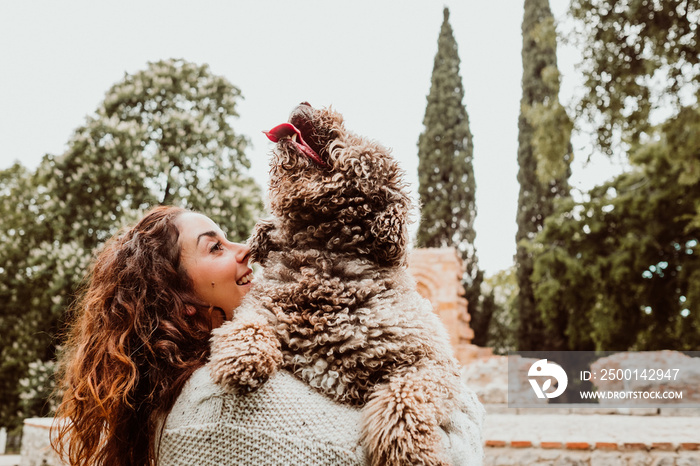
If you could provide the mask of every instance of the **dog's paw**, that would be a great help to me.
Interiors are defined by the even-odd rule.
[[[376,386],[369,400],[362,410],[363,418],[362,441],[368,453],[372,466],[397,466],[401,465],[448,466],[450,462],[443,447],[438,418],[443,416],[438,414],[440,401],[435,385],[426,382],[420,378],[420,371],[401,377],[394,377],[390,382]]]
[[[273,239],[276,229],[274,222],[270,220],[261,220],[256,223],[252,236],[248,240],[247,244],[250,249],[250,261],[256,263],[264,264],[270,252],[276,249],[275,241]]]
[[[228,322],[213,332],[210,362],[210,369],[213,380],[218,384],[239,393],[245,393],[259,388],[274,372],[282,364],[282,355],[279,341],[266,320],[261,316],[256,316]]]
[[[366,448],[372,466],[401,466],[405,465],[438,466],[447,466],[451,464],[446,456],[441,443],[442,439],[434,425],[424,424],[420,416],[411,415],[404,412],[397,415],[393,406],[388,409],[382,409],[381,415],[373,417],[374,426],[370,427],[366,425],[363,430],[363,443]],[[368,404],[366,408],[371,410],[377,408]]]

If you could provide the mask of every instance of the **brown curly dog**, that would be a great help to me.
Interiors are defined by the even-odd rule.
[[[212,341],[212,374],[217,382],[241,392],[257,388],[280,365],[330,397],[363,408],[362,442],[373,465],[448,465],[446,453],[442,451],[440,427],[448,428],[451,411],[464,408],[459,402],[460,376],[446,332],[428,301],[416,293],[414,281],[407,271],[407,220],[410,204],[399,166],[385,147],[345,130],[341,115],[330,109],[315,109],[304,102],[292,112],[289,122],[278,126],[266,134],[277,143],[272,162],[269,200],[274,219],[258,223],[250,242],[253,260],[263,264],[263,272],[236,312],[234,319],[215,331]]]

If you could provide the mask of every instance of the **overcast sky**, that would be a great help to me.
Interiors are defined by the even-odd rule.
[[[444,6],[450,7],[450,20],[459,48],[466,106],[474,139],[474,165],[477,189],[476,245],[480,266],[489,275],[512,265],[515,246],[517,195],[517,123],[521,90],[521,36],[523,0],[459,0],[441,2],[424,0],[286,1],[140,1],[124,0],[117,2],[8,0],[0,3],[0,170],[18,160],[33,169],[45,153],[62,154],[74,130],[97,108],[107,90],[126,74],[146,68],[147,62],[174,57],[210,66],[213,73],[224,76],[241,90],[243,95],[234,129],[251,139],[247,154],[253,165],[251,175],[266,188],[270,143],[260,132],[286,120],[290,109],[303,100],[315,106],[331,106],[344,114],[347,128],[377,140],[393,149],[415,194],[417,190],[417,149]],[[575,143],[577,153],[571,182],[575,188],[586,189],[610,177],[617,167],[602,159],[583,167],[582,140]],[[559,47],[559,65],[563,76],[562,103],[568,104],[578,81],[573,67],[578,58],[574,49]],[[556,18],[562,18],[569,0],[550,0]]]

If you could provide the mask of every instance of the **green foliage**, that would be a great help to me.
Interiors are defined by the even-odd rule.
[[[570,164],[573,159],[570,144],[571,133],[573,128],[573,123],[558,100],[548,100],[543,103],[538,101],[532,105],[523,104],[521,111],[526,121],[533,129],[531,141],[533,153],[536,159],[536,177],[539,182],[546,185],[550,180],[563,179],[569,177]]]
[[[570,140],[573,123],[557,98],[560,86],[560,74],[556,64],[556,31],[554,19],[544,8],[545,4],[538,6],[532,2],[527,10],[530,14],[523,24],[523,35],[524,39],[523,58],[524,62],[526,53],[530,66],[524,66],[537,80],[529,80],[527,89],[529,96],[525,98],[525,81],[523,85],[524,92],[521,107],[522,115],[527,123],[533,130],[531,137],[532,150],[536,161],[536,176],[543,185],[553,180],[568,177],[569,168],[573,157]]]
[[[424,130],[418,140],[419,169],[419,193],[422,206],[421,217],[417,234],[417,246],[422,247],[456,247],[465,265],[464,283],[470,311],[474,317],[479,313],[480,285],[483,279],[483,273],[478,267],[478,261],[474,244],[475,237],[474,222],[476,216],[475,193],[476,189],[473,166],[473,145],[468,116],[463,102],[464,90],[460,73],[460,60],[457,47],[449,21],[449,10],[444,8],[444,17],[438,42],[424,120]]]
[[[244,154],[246,139],[235,134],[230,121],[237,116],[236,104],[241,92],[224,78],[212,74],[206,65],[197,65],[180,60],[169,60],[150,64],[147,69],[125,77],[108,91],[101,106],[73,136],[66,154],[51,160],[50,171],[45,172],[45,183],[58,199],[53,212],[59,217],[73,219],[73,230],[88,230],[93,247],[114,233],[118,218],[123,215],[131,219],[148,206],[158,204],[176,205],[204,212],[235,238],[246,238],[253,220],[261,210],[260,191],[251,178],[241,175],[250,165]]]
[[[569,349],[625,350],[696,349],[700,343],[700,299],[698,281],[700,277],[700,228],[694,224],[700,192],[700,182],[688,183],[683,165],[676,163],[678,127],[696,121],[695,132],[700,131],[698,114],[693,117],[683,115],[669,121],[655,130],[653,142],[634,147],[630,159],[635,169],[591,190],[588,200],[579,203],[569,202],[547,220],[545,228],[530,246],[537,254],[534,270],[535,293],[549,332],[565,331]]]
[[[516,279],[515,268],[511,267],[485,279],[482,285],[482,296],[486,297],[483,309],[488,312],[490,320],[487,326],[482,331],[485,335],[485,341],[478,345],[491,347],[495,354],[506,354],[517,349],[517,320],[515,304],[518,293],[518,287]],[[478,336],[474,325],[475,337]]]
[[[53,289],[66,276],[52,279],[49,272],[55,264],[55,254],[47,261],[42,261],[42,253],[53,252],[50,232],[46,224],[42,206],[47,197],[45,191],[38,189],[35,176],[18,163],[6,170],[0,171],[0,216],[3,220],[0,229],[0,326],[3,330],[3,337],[0,341],[0,399],[4,400],[0,405],[0,425],[15,426],[19,425],[20,393],[18,382],[27,372],[29,362],[39,359],[49,360],[52,356],[51,345],[51,334],[60,316],[55,306],[67,298],[67,294],[53,296],[45,292],[48,286]]]
[[[581,69],[584,75],[586,92],[579,103],[579,113],[586,117],[597,137],[598,145],[608,153],[612,153],[617,143],[633,144],[640,142],[654,124],[652,117],[656,108],[661,107],[675,111],[698,100],[700,92],[700,5],[697,1],[679,0],[649,1],[631,0],[571,0],[571,12],[577,23],[575,38],[583,52],[584,60]]]
[[[54,356],[57,332],[63,327],[66,313],[85,274],[93,251],[125,224],[134,222],[146,208],[161,203],[173,204],[206,213],[236,240],[245,240],[262,211],[261,190],[245,172],[249,165],[244,153],[246,140],[233,131],[231,120],[237,116],[235,104],[241,93],[223,78],[213,75],[206,66],[198,66],[179,59],[150,63],[146,70],[125,77],[108,91],[102,104],[71,137],[66,152],[60,156],[46,155],[33,174],[18,164],[0,173],[0,265],[0,324],[5,336],[0,343],[0,398],[6,400],[0,407],[0,425],[16,425],[22,415],[45,414],[39,407],[44,405],[20,387],[19,380],[39,380],[30,374],[30,363],[50,361]],[[39,399],[43,392],[34,390]]]
[[[20,402],[21,416],[26,418],[32,416],[47,416],[54,412],[60,401],[53,393],[53,378],[57,370],[58,363],[54,360],[44,361],[38,360],[28,364],[27,376],[19,381],[20,391]]]
[[[554,210],[555,203],[569,196],[568,180],[572,155],[569,139],[572,125],[562,106],[558,103],[559,77],[556,59],[556,40],[553,17],[547,0],[525,0],[522,29],[523,39],[523,67],[521,111],[519,120],[518,153],[520,193],[518,198],[516,269],[518,293],[515,303],[517,314],[517,348],[521,350],[560,349],[563,338],[555,333],[545,331],[545,325],[538,310],[531,280],[533,268],[533,252],[525,246],[543,227],[545,220]]]
[[[532,279],[537,285],[534,293],[549,334],[562,335],[567,349],[627,350],[696,349],[700,341],[700,297],[698,247],[700,224],[700,46],[699,33],[700,9],[697,3],[675,0],[662,2],[613,0],[574,0],[570,8],[577,23],[576,37],[583,51],[585,91],[577,109],[595,132],[598,148],[608,153],[627,149],[633,169],[590,191],[580,203],[569,200],[561,204],[556,214],[547,219],[544,230],[532,241],[525,242],[528,251],[536,257]]]

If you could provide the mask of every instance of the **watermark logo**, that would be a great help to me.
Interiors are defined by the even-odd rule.
[[[700,351],[679,352],[666,350],[660,351],[543,351],[514,351],[508,353],[508,408],[555,408],[567,405],[576,405],[580,407],[628,408],[633,407],[658,408],[679,407],[700,408],[700,392],[697,387],[700,374]]]
[[[568,378],[566,372],[556,363],[550,362],[546,359],[540,359],[531,366],[528,372],[528,379],[537,397],[541,399],[548,398],[555,398],[561,395],[566,389],[568,382]],[[557,381],[557,388],[552,392],[547,392],[552,386],[552,377]],[[531,377],[548,377],[540,387],[539,382]]]

